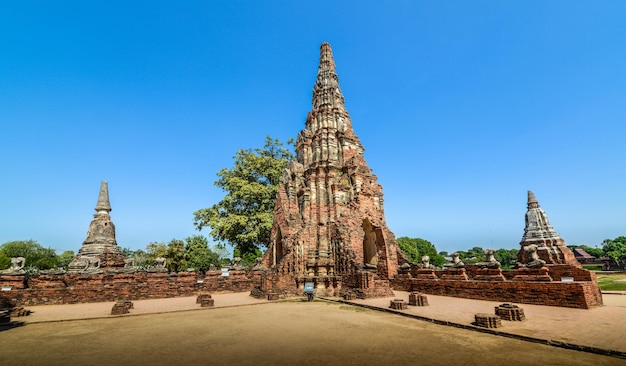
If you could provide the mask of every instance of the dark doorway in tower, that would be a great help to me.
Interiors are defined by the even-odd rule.
[[[274,265],[277,265],[283,257],[283,239],[281,230],[278,228],[275,240],[274,246],[273,261]]]
[[[382,242],[381,237],[377,231],[381,230],[372,226],[368,219],[364,219],[362,225],[364,233],[363,244],[363,251],[364,267],[372,269],[378,267],[379,262],[379,258],[378,251],[379,247],[384,247],[384,243]]]

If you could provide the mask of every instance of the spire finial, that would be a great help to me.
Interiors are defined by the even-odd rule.
[[[526,202],[530,205],[532,203],[538,203],[537,199],[535,197],[534,193],[530,190],[528,190],[528,202]]]
[[[317,79],[313,89],[313,95],[312,102],[314,111],[318,111],[325,110],[329,111],[333,109],[345,110],[344,102],[344,98],[340,89],[331,47],[329,43],[323,42],[320,48],[320,61],[317,75]]]
[[[98,200],[95,209],[98,212],[104,211],[109,212],[111,211],[111,208],[109,200],[108,189],[108,185],[107,181],[102,181],[101,184]]]
[[[319,71],[325,70],[330,71],[335,71],[335,63],[333,57],[332,49],[329,43],[323,42],[320,48],[320,60]]]

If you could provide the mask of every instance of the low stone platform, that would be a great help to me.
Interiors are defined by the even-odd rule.
[[[520,321],[525,320],[524,310],[518,306],[509,303],[505,303],[495,307],[495,314],[500,317],[504,320],[513,321]]]
[[[429,306],[428,302],[427,295],[417,292],[411,292],[409,295],[409,305],[416,306]]]
[[[132,309],[134,304],[130,301],[126,300],[119,300],[118,302],[114,304],[111,311],[111,315],[119,315],[128,314],[131,308]]]
[[[397,310],[406,310],[407,308],[407,304],[405,300],[401,299],[394,299],[390,301],[390,305],[389,308]]]
[[[477,313],[479,314],[475,314],[475,320],[474,325],[481,327],[488,328],[498,328],[502,326],[501,319],[499,316],[491,314],[481,313]]]

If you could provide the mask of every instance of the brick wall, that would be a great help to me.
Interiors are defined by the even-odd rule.
[[[580,308],[586,309],[603,305],[601,292],[596,280],[595,273],[567,265],[552,265],[539,269],[525,269],[505,271],[499,277],[492,269],[487,276],[484,271],[473,268],[466,272],[471,277],[467,280],[450,280],[441,278],[447,271],[434,271],[436,278],[416,278],[410,273],[403,273],[391,281],[392,288],[401,291],[417,291],[429,294],[495,301],[522,303],[541,305]],[[572,277],[575,282],[561,282],[561,277]],[[492,280],[478,280],[487,278]]]
[[[80,274],[46,275],[33,276],[27,279],[23,276],[0,276],[0,287],[8,286],[13,288],[9,291],[0,291],[0,303],[8,302],[25,305],[62,304],[113,301],[120,299],[135,300],[139,299],[160,298],[195,295],[198,291],[221,292],[242,292],[249,291],[255,286],[259,285],[257,278],[249,278],[245,271],[230,271],[229,277],[223,277],[221,271],[212,271],[203,276],[193,272],[181,272],[176,275],[171,275],[167,273],[150,273],[146,272],[86,275]]]

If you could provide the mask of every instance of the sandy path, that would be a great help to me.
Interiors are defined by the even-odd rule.
[[[343,305],[321,302],[305,302],[295,301],[256,306],[227,307],[184,312],[113,318],[32,324],[0,332],[0,365],[291,365],[480,365],[625,365],[624,360],[541,345],[449,327],[438,326],[425,322]]]
[[[604,306],[588,309],[579,309],[523,304],[516,304],[524,309],[526,320],[522,322],[515,322],[503,321],[503,327],[497,329],[503,332],[600,348],[626,352],[626,336],[620,336],[626,334],[626,296],[620,295],[603,295]],[[503,303],[498,302],[430,295],[427,294],[430,306],[424,307],[409,306],[404,312],[439,320],[444,320],[467,325],[473,323],[475,313],[494,313],[494,307]],[[389,306],[389,298],[354,300],[353,302],[385,308]],[[408,292],[395,291],[395,297],[408,301]]]

